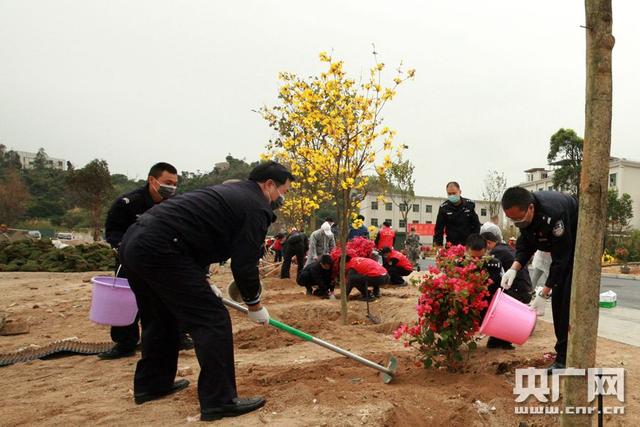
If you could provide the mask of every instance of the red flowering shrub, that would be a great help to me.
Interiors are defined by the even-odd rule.
[[[623,262],[626,262],[629,256],[629,250],[624,247],[619,247],[615,249],[615,257],[619,260]]]
[[[474,336],[479,329],[482,312],[488,305],[487,298],[489,294],[487,288],[490,283],[489,274],[481,268],[484,260],[475,261],[465,255],[465,247],[460,245],[439,250],[436,260],[437,267],[431,266],[419,284],[421,294],[416,307],[418,319],[413,325],[402,324],[394,333],[396,339],[405,337],[405,345],[417,346],[424,368],[444,366],[451,370],[457,370],[462,366],[463,358],[460,349],[465,343],[470,352],[477,347]]]
[[[347,242],[346,249],[347,255],[351,257],[364,257],[368,258],[371,257],[375,245],[372,240],[362,237],[357,237]],[[334,277],[338,275],[340,257],[342,252],[340,247],[336,246],[330,254],[333,260],[333,271]]]

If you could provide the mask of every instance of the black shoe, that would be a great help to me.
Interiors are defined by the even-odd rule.
[[[494,349],[516,350],[515,349],[515,348],[512,344],[512,343],[498,339],[496,339],[493,337],[489,337],[489,339],[487,343],[487,348]]]
[[[129,349],[125,349],[117,345],[115,345],[112,349],[98,354],[98,357],[103,360],[110,360],[134,356],[135,354],[135,348]]]
[[[553,374],[553,370],[558,370],[565,369],[566,367],[564,363],[557,361],[556,361],[548,368],[547,369],[547,373],[548,375],[552,375]]]
[[[172,394],[185,388],[190,384],[188,380],[184,379],[176,380],[173,385],[167,390],[160,392],[150,392],[134,393],[134,400],[136,404],[141,404],[150,401],[154,400],[159,399],[168,395]]]
[[[181,334],[180,336],[179,349],[180,351],[185,350],[190,350],[194,348],[194,344],[193,341],[189,335],[185,334]]]
[[[309,296],[313,295],[313,289],[310,287],[306,287],[306,295]]]
[[[211,408],[201,410],[201,421],[210,421],[222,419],[224,417],[234,417],[248,413],[258,409],[265,405],[266,401],[263,397],[254,397],[252,398],[235,398],[231,403]]]
[[[365,295],[358,297],[358,301],[371,302],[375,301],[376,298],[372,295],[363,296]]]

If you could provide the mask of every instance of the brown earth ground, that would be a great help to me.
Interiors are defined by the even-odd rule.
[[[349,326],[341,326],[338,302],[308,297],[292,280],[266,279],[264,302],[273,317],[379,363],[385,363],[390,355],[397,357],[399,366],[395,380],[387,386],[381,382],[376,371],[308,342],[304,342],[279,330],[255,326],[238,313],[231,312],[234,328],[237,383],[240,395],[264,395],[269,403],[261,410],[238,418],[219,421],[218,425],[337,426],[518,426],[521,421],[528,426],[552,426],[559,422],[555,415],[514,415],[514,368],[545,365],[544,353],[551,350],[554,342],[552,325],[540,321],[530,341],[513,351],[485,349],[485,338],[469,361],[465,373],[450,373],[443,370],[426,370],[415,365],[415,352],[392,338],[391,333],[399,323],[414,320],[417,290],[412,287],[383,289],[381,299],[371,305],[371,310],[383,323],[374,326],[366,317],[366,305],[352,300],[349,305]],[[192,367],[193,373],[186,376],[192,383],[188,389],[164,399],[136,406],[132,397],[132,379],[137,357],[102,362],[95,356],[74,356],[28,362],[0,368],[0,425],[172,425],[191,424],[199,413],[196,384],[199,366],[192,350],[180,352],[179,367]],[[91,296],[90,273],[0,273],[0,307],[13,319],[26,319],[30,326],[30,334],[0,337],[0,354],[33,344],[40,345],[59,339],[74,337],[87,341],[108,341],[108,327],[96,325],[88,319]],[[604,339],[598,339],[598,366],[626,368],[625,415],[605,416],[605,425],[640,426],[640,349]],[[478,400],[496,408],[487,414],[479,413],[473,403]],[[231,274],[224,267],[215,279],[219,284],[228,283]],[[607,396],[605,405],[618,406],[617,401]]]

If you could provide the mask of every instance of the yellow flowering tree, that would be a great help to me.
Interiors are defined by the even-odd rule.
[[[368,178],[365,173],[375,170],[381,177],[392,164],[391,157],[393,150],[395,131],[386,126],[382,126],[383,118],[381,113],[385,105],[395,97],[397,87],[414,76],[415,70],[404,71],[399,67],[389,87],[382,87],[382,73],[385,67],[374,52],[374,65],[366,76],[357,81],[346,76],[343,62],[323,52],[320,56],[320,61],[326,64],[326,70],[315,76],[304,79],[290,73],[280,73],[279,103],[274,106],[261,108],[261,113],[278,135],[267,147],[267,157],[276,158],[290,165],[300,187],[310,195],[315,195],[317,203],[327,200],[332,200],[338,211],[339,234],[338,239],[342,252],[340,264],[340,279],[342,320],[346,325],[347,313],[347,300],[345,278],[346,239],[350,220],[359,207]]]

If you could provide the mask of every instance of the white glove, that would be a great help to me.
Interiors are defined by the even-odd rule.
[[[501,287],[506,290],[510,289],[516,277],[517,273],[518,272],[514,269],[510,269],[502,276],[501,283]]]
[[[540,291],[536,296],[532,303],[530,307],[531,310],[536,312],[537,316],[544,316],[546,307],[546,302],[548,298],[549,297],[544,297]]]
[[[266,326],[270,323],[269,322],[270,317],[268,312],[266,308],[263,306],[260,310],[256,311],[249,311],[248,314],[249,319],[256,323]]]

